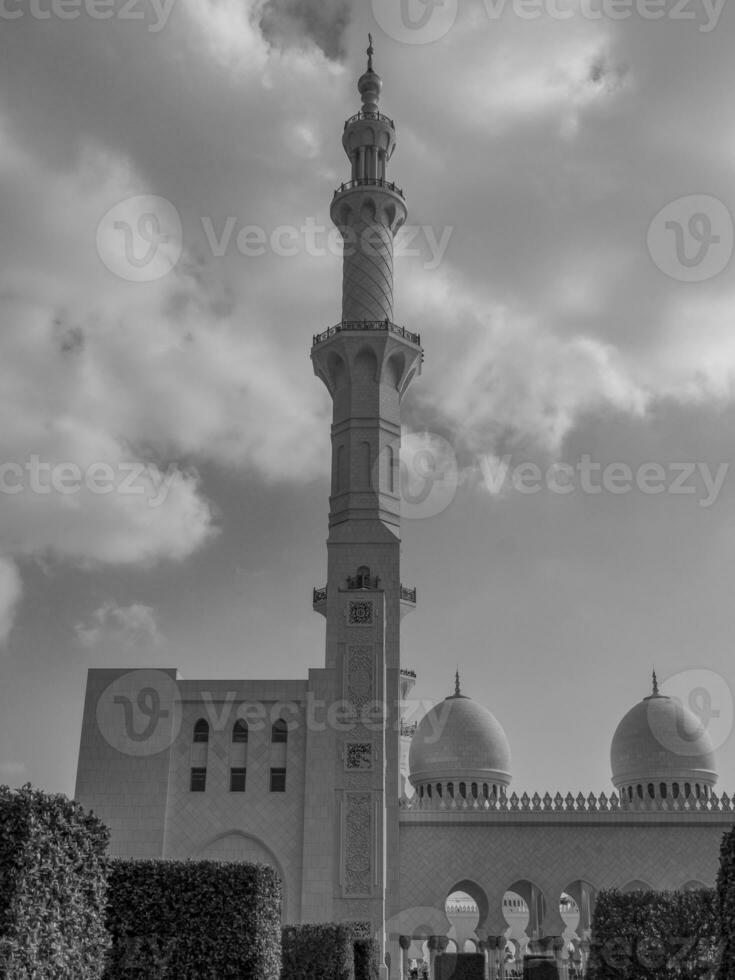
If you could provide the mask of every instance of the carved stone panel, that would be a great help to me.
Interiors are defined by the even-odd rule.
[[[374,622],[374,603],[370,600],[350,600],[348,603],[348,624],[351,626],[372,626]]]
[[[361,716],[366,706],[374,700],[374,684],[375,658],[373,646],[348,646],[346,665],[345,698],[355,715]]]
[[[372,742],[354,742],[350,741],[345,743],[345,768],[348,770],[372,770],[373,766],[373,746]]]
[[[373,846],[373,831],[372,796],[368,793],[349,792],[345,794],[344,859],[344,895],[370,895],[372,886]]]

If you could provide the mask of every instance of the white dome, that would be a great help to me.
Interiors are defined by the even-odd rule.
[[[611,743],[611,759],[612,781],[617,789],[639,783],[662,782],[698,783],[711,788],[717,781],[716,761],[710,736],[698,717],[682,705],[679,700],[660,694],[654,681],[654,693],[633,707],[619,723]]]
[[[508,742],[502,727],[492,713],[468,697],[456,693],[433,707],[420,721],[411,742],[409,754],[409,778],[414,786],[426,782],[456,780],[493,782],[506,787],[511,781],[511,756]]]

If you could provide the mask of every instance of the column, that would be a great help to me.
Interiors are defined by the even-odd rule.
[[[561,980],[568,980],[568,960],[563,959],[563,954],[565,943],[563,937],[559,936],[553,938],[553,950],[559,976]]]
[[[410,936],[404,935],[399,936],[399,943],[401,951],[401,972],[400,976],[401,980],[407,980],[409,977],[409,960],[408,953],[412,940]]]

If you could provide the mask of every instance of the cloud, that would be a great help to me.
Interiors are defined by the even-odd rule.
[[[0,647],[5,644],[12,628],[15,614],[22,592],[22,585],[20,576],[16,567],[12,562],[0,556]]]
[[[0,779],[6,779],[10,778],[14,779],[20,776],[26,771],[26,767],[25,763],[14,761],[8,761],[6,762],[0,762]]]
[[[139,603],[121,606],[110,599],[93,612],[86,623],[78,623],[75,627],[77,638],[83,647],[90,648],[108,645],[119,647],[140,649],[156,645],[163,641],[159,631],[154,610],[149,606]]]
[[[307,40],[319,46],[328,57],[335,59],[345,57],[345,32],[351,20],[351,6],[348,0],[267,0],[263,5],[260,26],[266,39],[282,45],[301,43]]]

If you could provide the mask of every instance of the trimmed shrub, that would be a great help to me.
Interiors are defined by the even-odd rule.
[[[282,934],[282,965],[281,980],[355,980],[355,954],[353,948],[353,932],[349,925],[330,923],[324,924],[291,925],[284,928]]]
[[[16,792],[0,785],[0,976],[20,980],[55,980],[59,977],[72,977],[76,980],[98,980],[102,977],[109,939],[105,930],[106,872],[105,853],[109,839],[107,828],[77,803],[61,795],[49,795],[26,785]]]
[[[712,888],[692,891],[660,892],[655,891],[624,893],[614,890],[602,891],[597,898],[592,925],[592,936],[587,980],[700,980],[713,977],[719,957],[719,927],[715,892]]]
[[[355,938],[353,942],[354,956],[354,966],[355,980],[379,980],[380,951],[379,945],[374,938]]]
[[[735,976],[735,828],[723,836],[720,853],[720,865],[717,878],[717,899],[720,924],[721,958],[717,980],[728,980]]]
[[[280,880],[273,869],[264,865],[205,861],[117,860],[110,861],[108,927],[114,941],[104,980],[276,980],[280,978]]]
[[[484,976],[485,960],[483,954],[467,954],[446,953],[436,956],[435,966],[436,980],[483,980]]]

